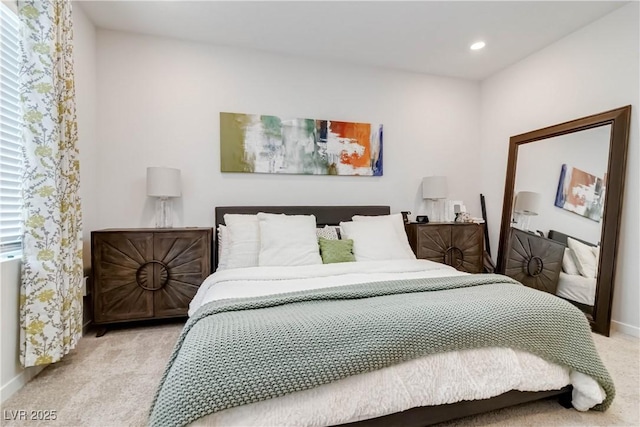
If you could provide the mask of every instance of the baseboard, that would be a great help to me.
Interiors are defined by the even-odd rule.
[[[640,339],[640,329],[639,327],[612,320],[611,323],[611,329],[614,331],[635,337]]]
[[[28,368],[22,371],[12,379],[5,384],[0,388],[0,402],[4,403],[10,397],[19,390],[32,379],[40,373],[47,365],[42,365],[44,366],[39,366]]]

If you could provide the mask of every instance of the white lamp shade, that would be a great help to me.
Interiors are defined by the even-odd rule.
[[[181,197],[181,186],[180,171],[179,169],[164,167],[147,167],[147,195],[153,197]]]
[[[422,185],[423,199],[445,199],[448,193],[447,180],[446,176],[432,176],[423,178]]]
[[[522,191],[517,193],[516,198],[514,210],[517,213],[528,215],[538,215],[540,203],[541,196],[539,193],[527,191]]]

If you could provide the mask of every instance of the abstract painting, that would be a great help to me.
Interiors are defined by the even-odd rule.
[[[576,168],[563,164],[560,175],[556,196],[555,206],[565,209],[595,221],[600,222],[602,218],[604,205],[606,176],[602,179]]]
[[[377,128],[370,124],[316,119],[287,119],[274,116],[221,112],[220,120],[221,172],[230,172],[290,174],[340,175],[383,176],[383,129],[381,125]]]

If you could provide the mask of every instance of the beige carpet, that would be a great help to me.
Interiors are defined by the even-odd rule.
[[[182,326],[178,323],[108,331],[101,339],[90,335],[81,340],[77,349],[63,361],[49,367],[1,406],[4,412],[2,425],[11,426],[141,426],[146,425],[146,416],[157,385]],[[623,335],[615,335],[609,338],[593,334],[599,351],[616,384],[617,396],[607,413],[590,412],[584,413],[561,407],[555,400],[536,402],[463,419],[445,424],[449,426],[596,426],[640,426],[640,340]],[[57,420],[41,423],[32,421],[16,422],[8,420],[11,410],[56,410]]]

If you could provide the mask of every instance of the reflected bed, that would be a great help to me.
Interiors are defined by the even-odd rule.
[[[567,300],[589,315],[593,315],[593,309],[595,301],[597,278],[585,277],[579,274],[569,274],[563,271],[559,275],[556,295]],[[591,243],[563,233],[555,230],[550,230],[548,234],[548,238],[568,246],[568,237],[591,247],[596,247]]]

